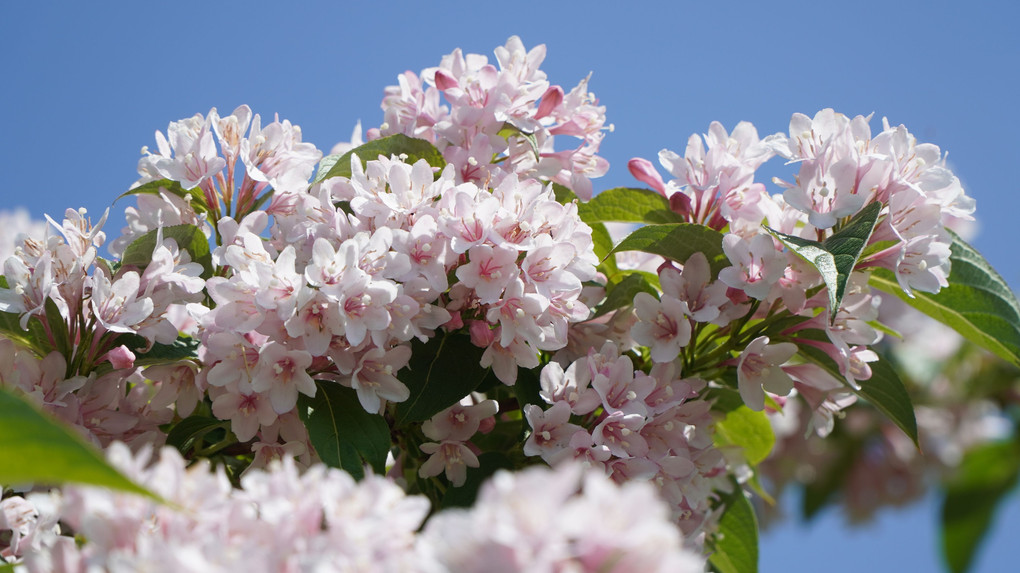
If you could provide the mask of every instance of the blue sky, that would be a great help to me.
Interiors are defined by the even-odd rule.
[[[613,167],[596,189],[632,184],[625,163],[633,155],[653,159],[664,146],[681,152],[689,133],[703,133],[714,119],[731,128],[740,120],[753,121],[762,136],[786,129],[791,114],[831,107],[848,115],[875,113],[874,128],[883,116],[948,151],[950,164],[977,202],[981,231],[974,243],[1014,287],[1020,286],[1020,267],[1015,251],[1016,213],[1020,212],[1020,182],[1010,170],[1019,166],[1020,36],[1015,30],[1020,4],[1008,1],[959,3],[943,1],[767,2],[576,2],[289,3],[285,10],[272,3],[208,1],[159,3],[7,2],[0,5],[0,103],[7,116],[0,144],[0,208],[26,207],[37,218],[82,205],[97,215],[135,180],[140,147],[154,144],[153,132],[176,120],[217,107],[224,114],[243,102],[265,117],[277,113],[302,127],[305,139],[325,149],[348,137],[357,119],[369,127],[380,123],[379,97],[400,72],[434,65],[455,47],[489,55],[511,35],[520,35],[527,46],[546,43],[549,54],[543,67],[552,81],[569,88],[591,71],[591,90],[599,96],[616,128],[601,148]],[[823,558],[829,571],[871,570],[937,569],[935,505],[930,501],[915,508],[884,514],[876,530],[845,530],[838,515],[827,514],[810,534],[792,522],[765,538],[763,570],[814,571]],[[1008,533],[1020,531],[1020,505],[1014,497],[1005,520],[989,543],[979,570],[997,571],[1011,554]],[[117,233],[124,219],[114,211],[107,231]],[[897,551],[910,559],[885,562]]]

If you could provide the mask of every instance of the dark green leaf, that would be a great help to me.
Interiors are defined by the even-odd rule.
[[[870,379],[857,381],[860,386],[859,390],[847,385],[853,392],[876,407],[905,432],[908,437],[917,445],[918,441],[918,431],[912,402],[906,388],[895,370],[885,360],[868,363],[873,373]],[[837,364],[821,349],[805,344],[798,344],[801,355],[825,369],[838,380],[844,380]],[[810,338],[810,331],[801,331],[797,336]]]
[[[1020,365],[1020,304],[1006,282],[976,250],[953,233],[953,242],[951,246],[951,273],[948,278],[949,286],[934,294],[914,291],[914,298],[909,297],[900,287],[893,273],[884,269],[875,269],[869,284],[883,291],[896,295],[908,304],[954,329],[964,337],[1016,365]]]
[[[135,362],[135,366],[144,366],[158,364],[165,364],[178,362],[182,360],[196,359],[198,354],[198,349],[200,345],[199,340],[181,334],[173,344],[165,344],[155,343],[149,351],[138,356]]]
[[[483,483],[498,470],[502,469],[511,471],[516,469],[510,459],[502,453],[496,452],[487,452],[478,456],[479,462],[479,468],[468,468],[466,482],[459,487],[452,487],[447,490],[442,502],[442,508],[459,507],[469,507],[474,504],[479,490]]]
[[[738,391],[733,388],[737,388],[736,369],[734,368],[726,372],[725,380],[731,378],[733,379],[725,381],[729,387],[708,388],[705,392],[704,396],[706,400],[713,402],[712,407],[713,411],[726,414],[735,410],[745,405],[743,400],[740,396]]]
[[[229,422],[211,417],[198,415],[193,415],[178,422],[169,432],[166,439],[166,445],[173,447],[179,451],[182,455],[187,456],[196,444],[201,444],[204,437],[211,432],[222,429],[228,429]]]
[[[518,376],[514,386],[514,393],[521,408],[527,404],[533,404],[543,406],[548,406],[540,395],[541,387],[538,369],[524,369],[522,368],[518,370]]]
[[[720,520],[714,546],[714,551],[709,558],[710,564],[721,573],[755,573],[758,569],[758,523],[753,508],[740,487],[735,485],[734,493],[727,495],[722,501],[726,504],[726,508]]]
[[[951,571],[955,573],[962,573],[968,570],[973,561],[979,547],[993,520],[996,509],[1014,487],[1020,474],[1020,452],[1015,441],[981,445],[966,454],[954,478],[948,483],[942,509],[942,542],[944,555]]]
[[[299,410],[305,423],[311,442],[322,461],[332,467],[341,468],[359,479],[364,476],[363,465],[367,463],[379,476],[385,473],[385,465],[391,442],[390,428],[382,416],[366,412],[358,399],[356,391],[331,381],[316,381],[317,391],[313,398],[301,396],[302,406]]]
[[[477,388],[489,371],[478,364],[484,350],[473,345],[467,335],[456,333],[437,333],[436,337],[423,344],[417,340],[412,341],[412,357],[408,367],[399,371],[397,377],[410,389],[410,397],[396,406],[396,426],[401,427],[412,422],[422,422],[459,401]]]
[[[722,234],[705,226],[687,223],[644,226],[637,229],[615,246],[611,253],[626,251],[639,251],[662,256],[669,259],[683,263],[692,255],[697,252],[703,253],[709,262],[713,276],[717,276],[721,269],[730,265],[729,261],[722,249]]]
[[[831,236],[821,243],[782,233],[765,227],[792,251],[811,264],[819,271],[828,291],[829,299],[829,317],[831,322],[835,317],[843,298],[849,277],[873,232],[883,205],[877,201],[867,205],[844,226]]]
[[[593,318],[599,317],[623,307],[633,304],[634,298],[639,292],[645,292],[658,298],[658,293],[654,286],[650,284],[643,274],[639,272],[617,275],[607,286],[607,295],[605,300],[599,305]]]
[[[614,188],[599,192],[589,202],[578,204],[578,212],[582,220],[590,225],[594,223],[613,222],[656,224],[670,224],[683,223],[685,219],[670,209],[669,202],[664,196],[652,190],[635,188]]]
[[[368,142],[346,153],[340,157],[324,172],[321,166],[313,182],[317,183],[326,179],[339,176],[349,178],[351,174],[351,158],[355,153],[363,163],[373,160],[377,160],[380,155],[387,157],[394,155],[406,155],[405,163],[412,164],[423,158],[432,166],[441,169],[447,164],[441,154],[432,144],[425,140],[412,138],[402,134],[396,134]]]
[[[202,189],[196,188],[189,190],[185,190],[179,182],[166,179],[154,181],[146,183],[127,191],[118,197],[118,200],[129,195],[144,194],[160,195],[161,190],[181,198],[188,202],[196,213],[205,213],[209,212],[209,207],[207,203]]]
[[[208,240],[200,228],[193,225],[176,225],[162,228],[163,240],[171,238],[175,240],[179,248],[188,252],[192,261],[201,264],[204,270],[202,277],[207,278],[212,277],[213,271],[211,253]],[[155,229],[146,233],[131,243],[126,249],[122,258],[123,265],[131,265],[139,268],[140,272],[146,268],[156,247],[157,235],[161,229]]]
[[[144,495],[154,499],[158,497],[128,479],[106,462],[99,451],[85,441],[75,432],[41,412],[33,405],[4,387],[0,387],[0,449],[4,461],[0,466],[0,484],[8,485],[23,484],[58,484],[72,482],[94,485]]]

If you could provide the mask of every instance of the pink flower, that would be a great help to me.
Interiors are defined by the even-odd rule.
[[[692,330],[687,303],[663,293],[661,301],[657,301],[654,297],[642,291],[634,297],[634,308],[639,320],[631,329],[631,335],[636,342],[649,347],[652,360],[661,363],[670,362],[676,359],[684,347],[689,344]]]
[[[470,248],[468,252],[470,262],[457,268],[456,276],[465,285],[475,290],[481,303],[488,304],[498,301],[504,290],[519,274],[516,262],[518,252],[513,249],[498,246],[481,245]]]
[[[776,249],[770,236],[763,234],[755,235],[749,242],[736,234],[727,234],[723,240],[723,249],[733,266],[722,269],[718,279],[730,287],[744,291],[748,296],[760,300],[767,297],[772,286],[783,277],[787,265],[785,255]]]
[[[306,350],[289,350],[283,345],[272,340],[261,349],[258,363],[252,376],[251,389],[257,392],[268,392],[274,411],[278,414],[283,414],[295,408],[298,392],[314,397],[316,390],[314,382],[305,370],[311,365],[312,357]]]
[[[787,342],[770,345],[768,336],[760,336],[752,341],[740,355],[737,366],[738,384],[739,393],[747,406],[753,410],[760,411],[764,410],[764,390],[783,396],[787,395],[793,387],[793,380],[780,366],[797,353],[797,345]]]
[[[460,487],[466,480],[466,473],[467,467],[479,468],[479,461],[475,454],[463,443],[452,439],[441,443],[430,442],[421,444],[420,449],[425,453],[430,455],[429,459],[424,462],[419,470],[419,476],[425,478],[444,473],[454,487]]]

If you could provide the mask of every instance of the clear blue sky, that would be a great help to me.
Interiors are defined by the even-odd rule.
[[[1020,286],[1020,271],[1015,250],[1016,213],[1020,212],[1020,183],[1011,170],[1019,165],[1020,37],[1015,28],[1020,15],[1019,3],[926,1],[780,2],[540,2],[289,3],[285,10],[272,3],[209,1],[199,2],[6,2],[0,5],[0,105],[6,116],[0,141],[0,208],[27,207],[36,218],[81,205],[98,214],[134,181],[140,147],[154,145],[153,132],[169,122],[217,107],[225,115],[243,102],[265,117],[277,113],[302,127],[305,139],[325,149],[348,136],[358,118],[368,127],[379,124],[381,90],[401,72],[431,66],[455,47],[488,55],[510,35],[520,35],[526,46],[548,44],[545,68],[552,82],[571,87],[587,73],[616,130],[606,138],[602,151],[614,167],[595,189],[634,184],[624,168],[630,156],[653,158],[663,146],[681,151],[689,134],[704,132],[713,119],[730,128],[742,119],[754,122],[762,136],[786,129],[791,114],[831,107],[849,115],[874,113],[906,125],[922,140],[940,145],[977,204],[982,231],[974,243],[1014,287]],[[870,571],[937,570],[935,507],[932,502],[882,516],[877,529],[845,530],[837,514],[826,514],[812,531],[791,523],[765,537],[763,571]],[[998,572],[1012,562],[1011,540],[1020,529],[1020,504],[1014,496],[977,569]],[[117,233],[124,220],[114,213],[107,230]]]

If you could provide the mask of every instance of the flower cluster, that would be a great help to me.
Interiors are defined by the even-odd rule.
[[[588,77],[568,92],[558,85],[551,85],[539,67],[545,58],[545,45],[527,51],[517,36],[495,51],[499,67],[490,64],[486,55],[464,53],[459,49],[444,57],[438,67],[425,69],[419,75],[409,71],[399,76],[399,85],[387,87],[383,101],[384,123],[367,134],[369,139],[399,133],[426,140],[436,145],[446,160],[455,167],[458,182],[474,182],[487,187],[496,187],[508,174],[554,181],[571,189],[584,200],[593,196],[591,179],[605,175],[609,162],[596,154],[604,136],[605,110],[588,90]],[[581,140],[578,148],[556,151],[553,140],[557,136],[570,136]],[[449,107],[440,104],[440,94],[449,102]]]
[[[113,444],[108,451],[109,459],[135,481],[148,484],[165,502],[93,487],[66,487],[64,491],[9,498],[0,502],[0,532],[7,531],[11,540],[0,556],[22,558],[27,571],[126,570],[252,571],[490,571],[495,556],[505,571],[529,571],[576,567],[612,571],[701,571],[705,558],[682,548],[680,535],[668,522],[666,509],[649,487],[634,483],[622,489],[595,473],[582,475],[579,465],[558,470],[535,469],[516,475],[501,472],[481,493],[477,506],[470,512],[448,511],[435,515],[418,534],[430,506],[426,498],[406,495],[395,483],[375,475],[356,483],[347,473],[320,465],[301,473],[290,459],[246,474],[239,489],[233,488],[222,471],[212,471],[203,462],[189,467],[176,451],[166,448],[152,461],[148,449],[133,457],[122,444]],[[587,526],[596,516],[601,526],[592,534]]]
[[[707,383],[697,378],[681,379],[672,364],[658,364],[647,374],[635,368],[629,356],[621,355],[613,342],[607,342],[597,353],[593,348],[587,356],[574,361],[565,369],[557,362],[549,363],[541,372],[542,399],[552,406],[545,410],[535,405],[526,405],[523,410],[532,431],[522,450],[526,455],[537,456],[554,466],[569,460],[580,460],[588,466],[602,470],[618,483],[652,480],[671,507],[671,516],[688,538],[698,538],[712,516],[714,492],[728,489],[727,464],[720,450],[713,446],[711,402],[697,398]]]
[[[702,571],[705,554],[730,550],[719,523],[747,490],[761,491],[763,475],[777,484],[841,466],[818,442],[867,453],[849,471],[848,493],[859,508],[871,508],[862,488],[920,492],[918,442],[948,465],[966,449],[1002,434],[995,417],[1016,392],[964,408],[970,396],[929,383],[915,421],[907,388],[876,350],[901,313],[872,290],[873,286],[910,300],[948,285],[950,247],[970,248],[946,227],[971,216],[974,206],[934,145],[920,143],[901,125],[872,135],[868,119],[828,111],[792,117],[789,133],[761,138],[749,122],[690,137],[684,153],[660,152],[669,182],[646,159],[631,159],[630,171],[652,189],[617,188],[593,196],[591,181],[609,167],[598,155],[606,118],[584,80],[569,92],[545,79],[543,46],[527,51],[516,36],[496,50],[496,62],[457,50],[420,74],[406,73],[383,96],[384,122],[325,157],[287,120],[264,122],[245,105],[224,118],[215,111],[171,123],[141,159],[123,234],[111,242],[83,211],[68,210],[56,233],[18,235],[0,275],[0,392],[15,391],[101,448],[129,475],[171,503],[86,488],[0,498],[0,555],[34,569],[487,570],[496,562],[511,570]],[[1016,309],[1001,279],[975,254],[971,278],[991,288],[965,291],[984,308]],[[959,318],[937,315],[1020,360],[1020,340],[988,341],[1011,332],[977,313]],[[755,175],[775,155],[798,169],[773,196]],[[880,424],[863,408],[846,413],[860,394],[890,416]],[[650,223],[613,242],[612,224]],[[477,499],[474,509],[436,512],[422,528],[427,514]],[[576,149],[556,149],[557,135],[576,138]],[[177,446],[152,463],[150,453],[165,443]],[[555,468],[498,474],[540,462]],[[1020,317],[994,317],[1020,331]],[[777,450],[792,467],[766,461]]]

